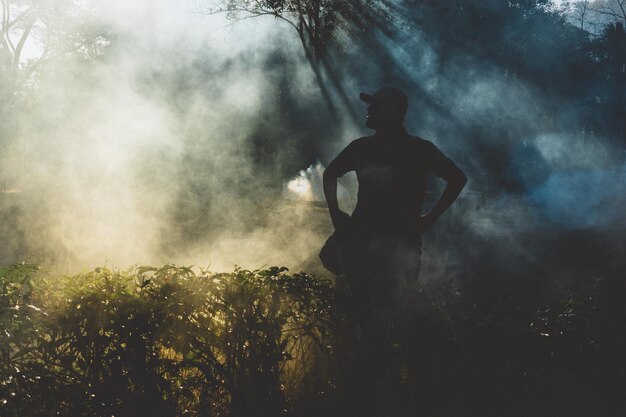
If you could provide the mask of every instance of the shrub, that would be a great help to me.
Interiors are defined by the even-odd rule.
[[[332,347],[333,295],[331,282],[304,274],[289,274],[285,267],[254,271],[236,269],[233,273],[217,274],[169,265],[160,268],[140,267],[121,272],[105,268],[62,278],[50,278],[30,264],[6,267],[0,271],[2,342],[2,367],[0,374],[0,414],[27,416],[72,415],[88,416],[187,415],[210,416],[277,416],[284,413],[322,357]]]

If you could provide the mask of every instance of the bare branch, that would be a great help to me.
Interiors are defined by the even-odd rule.
[[[8,35],[8,26],[7,22],[8,16],[7,9],[8,5],[6,1],[2,0],[2,14],[3,12],[2,21],[1,34],[0,41],[2,42],[3,50],[5,50],[12,56],[12,52],[9,52],[10,48],[7,41]]]
[[[596,10],[596,14],[613,17],[616,18],[621,19],[622,17],[621,15],[613,11],[609,10]]]
[[[626,10],[625,6],[626,0],[617,0],[617,3],[621,11],[622,17],[626,22]]]
[[[221,6],[198,12],[206,15],[227,14],[227,17],[236,22],[260,16],[273,16],[289,24],[297,33],[306,59],[314,73],[324,99],[332,114],[335,114],[333,104],[323,76],[321,67],[326,38],[334,31],[338,29],[336,15],[341,8],[341,2],[346,0],[335,0],[324,2],[317,0],[296,0],[274,1],[246,0],[221,0]],[[246,16],[237,16],[238,12]]]
[[[7,22],[7,27],[9,28],[11,27],[21,20],[29,15],[33,9],[33,6],[29,6],[28,8],[23,11],[10,22]]]
[[[8,26],[10,19],[10,10],[8,2],[6,0],[2,0],[3,12],[2,28],[3,32],[9,31],[8,30]]]
[[[10,49],[13,54],[15,54],[15,47],[8,32],[7,31],[6,42],[7,42]]]
[[[18,68],[20,59],[24,44],[28,38],[33,27],[36,21],[36,17],[32,16],[24,30],[15,50],[14,61],[13,63],[15,71]]]
[[[597,14],[614,18],[620,20],[626,21],[626,0],[615,0],[604,4],[600,7],[595,10]]]
[[[4,34],[4,32],[7,25],[6,22],[6,2],[5,0],[1,0],[2,2],[2,25],[0,28]]]
[[[281,20],[287,23],[296,30],[299,30],[295,23],[288,17],[284,14],[296,14],[296,11],[287,11],[283,14],[257,6],[253,9],[251,9],[240,7],[220,8],[204,12],[202,14],[210,16],[227,13],[240,13],[247,14],[247,16],[240,17],[233,19],[233,23],[225,27],[229,27],[239,22],[263,16],[271,16]]]
[[[3,45],[8,48],[13,55],[15,52],[15,48],[11,39],[9,31],[11,19],[10,15],[11,11],[9,1],[2,0],[3,6]]]
[[[583,31],[585,25],[587,13],[588,12],[589,0],[583,0],[585,1],[581,1],[576,4],[576,12],[577,10],[580,26],[580,27]]]

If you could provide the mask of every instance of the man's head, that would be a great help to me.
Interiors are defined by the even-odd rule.
[[[408,105],[408,100],[406,95],[400,89],[393,87],[382,87],[372,95],[364,93],[360,93],[360,99],[369,104],[367,112],[366,126],[376,130],[399,126],[403,125]]]

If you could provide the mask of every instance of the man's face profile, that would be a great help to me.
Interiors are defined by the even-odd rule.
[[[377,125],[379,124],[380,115],[378,114],[380,113],[379,108],[380,107],[373,103],[368,106],[367,111],[365,126],[372,129],[377,129]]]
[[[386,127],[394,126],[402,123],[398,110],[389,105],[386,106],[381,103],[374,102],[368,105],[365,126],[375,130]]]

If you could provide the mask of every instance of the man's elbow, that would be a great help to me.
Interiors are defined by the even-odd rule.
[[[454,183],[456,187],[460,190],[462,190],[465,186],[468,180],[468,179],[464,172],[459,169],[458,169],[453,174],[450,182]]]
[[[328,168],[326,169],[325,169],[322,176],[323,182],[324,184],[328,184],[334,182],[332,181],[336,181],[338,177],[334,170]]]
[[[467,184],[468,179],[465,173],[461,171],[459,173],[459,182],[462,188]]]

